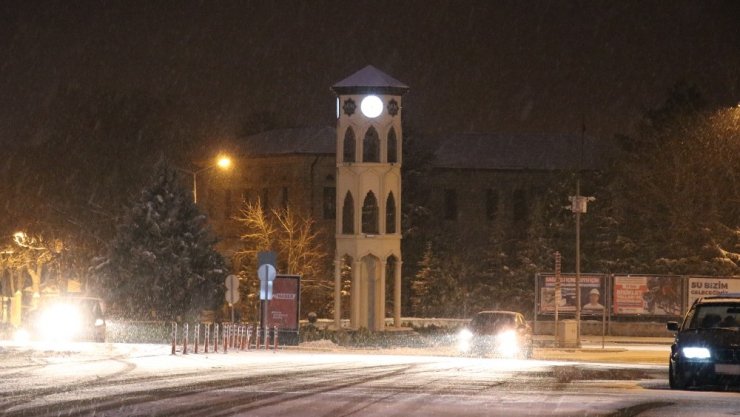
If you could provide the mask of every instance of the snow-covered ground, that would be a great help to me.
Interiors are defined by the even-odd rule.
[[[691,391],[674,392],[667,389],[666,365],[601,363],[570,361],[483,359],[424,354],[429,352],[394,350],[348,350],[326,342],[314,342],[299,349],[199,354],[173,355],[168,345],[79,343],[48,345],[26,345],[0,344],[0,414],[5,416],[82,415],[110,416],[153,415],[167,416],[232,415],[254,416],[348,416],[553,415],[631,415],[712,416],[735,415],[740,408],[740,394],[735,392]]]

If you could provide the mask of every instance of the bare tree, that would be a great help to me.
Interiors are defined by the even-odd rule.
[[[273,209],[269,213],[264,210],[259,200],[255,204],[245,202],[237,219],[244,230],[240,237],[244,247],[238,253],[242,265],[243,277],[247,271],[247,279],[249,283],[249,271],[253,271],[256,267],[255,263],[258,252],[272,250],[278,253],[278,270],[290,274],[300,275],[302,279],[302,291],[305,296],[301,304],[306,308],[322,310],[328,308],[323,304],[330,304],[332,285],[326,278],[328,253],[322,242],[320,232],[316,230],[316,224],[314,218],[302,216],[289,207],[284,209]]]

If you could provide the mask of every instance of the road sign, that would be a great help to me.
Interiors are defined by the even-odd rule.
[[[264,264],[259,267],[258,272],[258,276],[260,280],[260,300],[268,300],[272,299],[272,290],[273,282],[276,276],[276,270],[274,266],[269,264]]]
[[[227,289],[226,294],[226,301],[232,305],[239,301],[239,290],[238,292],[239,285],[239,281],[237,276],[233,275],[226,276],[225,285]]]

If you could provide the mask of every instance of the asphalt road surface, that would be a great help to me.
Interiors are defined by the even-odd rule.
[[[464,358],[422,355],[403,355],[336,352],[279,351],[275,353],[266,351],[171,356],[167,346],[155,345],[77,345],[49,349],[0,346],[0,416],[372,416],[740,416],[740,393],[706,390],[672,392],[667,386],[667,366],[656,365]]]

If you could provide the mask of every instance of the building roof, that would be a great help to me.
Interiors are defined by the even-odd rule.
[[[381,93],[385,92],[393,94],[403,94],[410,88],[403,83],[371,65],[369,65],[347,77],[332,86],[332,90],[338,94],[346,94],[370,92],[376,92]]]
[[[573,134],[511,134],[489,133],[456,133],[439,137],[436,141],[439,145],[435,149],[433,165],[438,168],[469,169],[532,170],[572,170],[580,168],[588,170],[599,169],[605,160],[605,153],[592,137]],[[581,143],[583,143],[583,155],[582,162],[579,161],[581,153]]]
[[[334,155],[336,151],[336,130],[331,126],[318,127],[294,128],[272,130],[249,136],[239,140],[238,145],[242,154],[249,156],[282,155],[293,154],[323,154]]]
[[[585,170],[599,169],[606,160],[608,148],[591,137],[574,134],[512,134],[490,133],[455,133],[429,138],[421,138],[434,149],[433,167],[437,168],[495,170],[578,170],[581,145],[583,139],[583,157],[581,168]],[[238,142],[241,153],[247,156],[259,156],[301,154],[336,155],[336,131],[334,127],[325,126],[271,130],[243,138]]]

